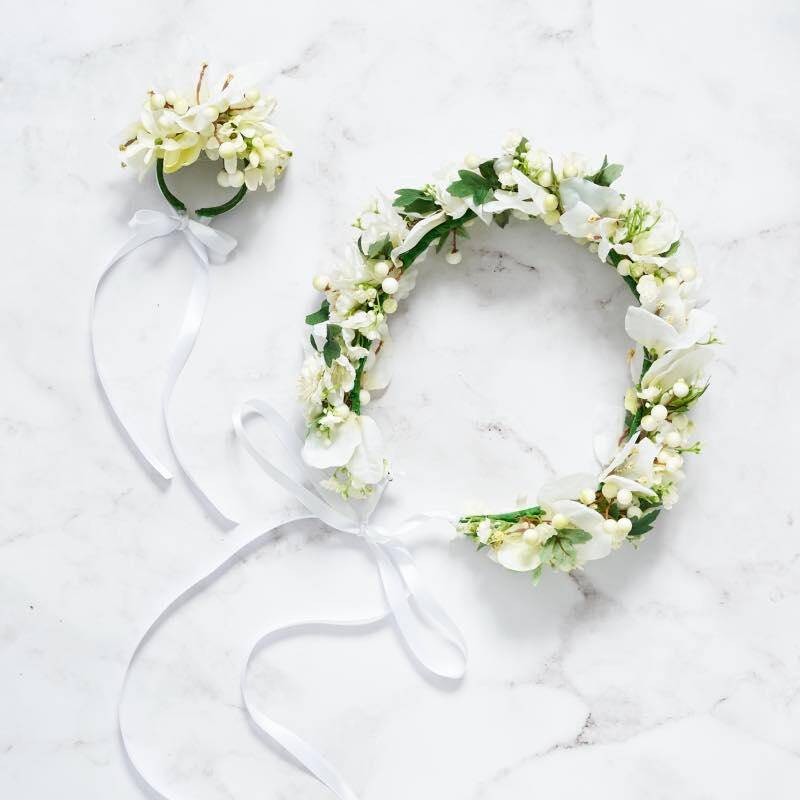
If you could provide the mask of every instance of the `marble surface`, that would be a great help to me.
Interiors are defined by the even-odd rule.
[[[371,192],[417,183],[450,158],[493,149],[510,126],[550,148],[608,154],[625,165],[624,188],[663,200],[676,211],[698,247],[726,342],[698,417],[708,449],[694,462],[680,503],[639,551],[628,548],[572,577],[547,575],[539,588],[475,555],[468,544],[427,533],[410,541],[418,562],[471,645],[469,674],[459,687],[442,688],[413,669],[390,627],[352,636],[290,638],[259,655],[250,678],[260,706],[315,741],[367,800],[419,797],[519,800],[540,794],[569,798],[793,798],[800,782],[798,463],[800,391],[797,184],[800,173],[796,100],[800,14],[792,1],[695,2],[423,3],[140,3],[119,8],[80,0],[69,4],[29,3],[0,34],[0,78],[3,256],[0,322],[3,384],[0,423],[0,796],[11,798],[141,798],[116,739],[115,708],[125,661],[149,620],[178,589],[242,542],[245,531],[223,531],[203,513],[180,478],[167,490],[154,485],[115,431],[92,380],[87,339],[88,297],[101,265],[126,235],[125,222],[136,207],[162,207],[154,186],[122,172],[108,144],[152,81],[193,74],[203,58],[229,65],[262,59],[297,155],[279,192],[239,209],[218,224],[241,241],[234,258],[212,273],[212,299],[198,344],[175,396],[178,434],[202,480],[242,515],[275,519],[298,508],[254,467],[231,436],[229,413],[235,402],[259,394],[298,419],[293,395],[305,314],[316,302],[309,280],[342,245],[351,219]],[[499,507],[532,496],[549,475],[590,467],[594,407],[618,400],[625,381],[624,287],[587,254],[533,226],[476,233],[459,268],[428,258],[412,303],[395,321],[399,350],[394,384],[373,410],[388,437],[396,477],[381,515],[388,523],[430,506],[458,510],[479,499]],[[129,686],[130,737],[143,766],[175,798],[326,798],[326,790],[259,739],[242,714],[237,675],[251,642],[263,628],[306,616],[348,617],[374,613],[382,604],[374,569],[359,544],[308,526],[290,526],[177,613],[149,644]],[[128,413],[158,440],[158,387],[192,273],[188,252],[169,240],[132,259],[110,284],[100,312],[101,355]]]

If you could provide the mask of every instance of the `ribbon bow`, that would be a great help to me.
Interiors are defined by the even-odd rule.
[[[90,332],[92,363],[103,396],[119,428],[139,455],[153,471],[167,481],[173,477],[170,471],[123,419],[99,367],[96,351],[96,307],[98,294],[114,267],[128,255],[151,240],[181,232],[195,255],[193,282],[180,330],[169,358],[168,371],[161,398],[162,415],[170,447],[179,467],[188,480],[192,488],[209,508],[227,522],[235,522],[230,516],[222,512],[201,488],[181,457],[170,420],[169,409],[174,388],[193,348],[202,323],[208,296],[208,268],[211,262],[221,263],[236,246],[236,240],[228,234],[211,228],[208,224],[178,213],[172,209],[167,212],[145,209],[136,211],[129,223],[134,232],[132,236],[105,266],[97,282],[92,296],[90,314]]]
[[[409,551],[398,539],[412,528],[446,516],[438,513],[418,514],[408,519],[393,536],[370,521],[370,512],[377,503],[360,506],[360,513],[351,505],[322,497],[316,490],[318,476],[303,463],[300,456],[302,442],[285,420],[263,400],[249,400],[236,409],[233,418],[234,427],[246,448],[269,476],[301,502],[310,513],[270,526],[262,525],[222,561],[193,582],[168,604],[148,627],[131,655],[125,671],[118,709],[118,725],[123,751],[139,781],[159,800],[168,800],[168,795],[147,778],[130,750],[125,733],[123,700],[132,667],[143,647],[168,616],[240,560],[243,553],[251,552],[287,524],[303,521],[321,521],[333,530],[358,537],[364,541],[375,559],[387,606],[383,613],[359,619],[333,620],[306,620],[272,629],[259,637],[248,654],[241,675],[240,689],[244,708],[251,722],[333,792],[341,800],[358,800],[357,796],[334,766],[312,745],[285,726],[260,711],[251,701],[247,678],[250,665],[256,653],[272,640],[306,630],[371,627],[392,618],[408,650],[422,668],[441,678],[459,680],[466,669],[467,648],[460,631],[429,592]],[[245,428],[244,419],[252,415],[262,416],[285,451],[285,469],[280,468],[257,447]]]

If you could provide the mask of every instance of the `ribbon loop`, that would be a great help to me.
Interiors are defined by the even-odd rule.
[[[437,676],[454,680],[460,679],[465,674],[467,649],[460,631],[427,589],[410,551],[382,528],[371,522],[367,513],[358,514],[350,509],[345,513],[334,507],[330,498],[322,496],[316,489],[318,482],[314,473],[300,458],[301,441],[281,415],[264,400],[251,399],[235,410],[233,420],[234,428],[248,451],[274,481],[285,489],[331,529],[358,536],[364,540],[374,557],[388,607],[409,650],[421,666]],[[286,452],[292,466],[293,477],[282,470],[263,452],[257,447],[245,428],[243,419],[248,415],[258,415],[266,421]],[[423,513],[412,518],[417,526],[441,516]],[[408,528],[408,521],[401,527]]]
[[[128,222],[134,233],[105,266],[98,279],[91,299],[90,314],[90,338],[92,363],[102,395],[118,427],[134,449],[147,465],[164,480],[171,481],[172,473],[123,419],[100,369],[96,351],[96,309],[98,293],[117,264],[135,250],[150,241],[179,231],[184,235],[196,257],[193,283],[180,331],[173,346],[161,399],[162,416],[171,449],[177,463],[192,488],[206,506],[226,522],[233,523],[232,517],[222,512],[203,490],[181,457],[172,427],[169,413],[174,388],[194,346],[202,323],[208,296],[208,280],[209,252],[221,261],[236,247],[236,240],[231,236],[192,219],[171,209],[167,212],[140,208]]]

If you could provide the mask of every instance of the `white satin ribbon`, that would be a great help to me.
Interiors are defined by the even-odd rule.
[[[181,232],[195,255],[193,283],[182,324],[169,359],[167,375],[161,398],[162,417],[171,449],[177,463],[193,489],[205,504],[226,522],[235,523],[234,519],[219,508],[201,488],[181,457],[169,413],[173,390],[193,348],[202,322],[208,295],[208,268],[211,260],[221,263],[236,246],[236,240],[229,235],[171,209],[167,212],[146,209],[137,211],[128,224],[135,230],[131,237],[106,265],[97,282],[92,296],[90,314],[90,332],[92,363],[103,396],[122,433],[150,468],[168,482],[173,477],[170,471],[123,419],[100,369],[96,353],[96,305],[99,292],[116,265],[132,252],[151,240]]]
[[[123,700],[128,680],[138,654],[155,631],[172,612],[212,582],[245,554],[258,547],[285,525],[302,520],[323,522],[330,529],[362,538],[375,558],[387,606],[383,612],[359,619],[337,620],[307,620],[272,628],[258,638],[247,656],[241,675],[240,686],[244,709],[254,727],[282,748],[342,800],[358,800],[357,795],[336,769],[317,748],[255,707],[248,689],[248,671],[255,654],[271,641],[294,633],[312,630],[365,628],[393,619],[409,652],[421,667],[436,676],[450,680],[459,680],[465,674],[467,647],[458,628],[429,592],[408,549],[383,529],[370,522],[368,510],[357,514],[352,505],[335,506],[316,491],[316,477],[300,459],[301,441],[288,424],[271,406],[260,400],[249,400],[234,412],[234,426],[245,447],[271,477],[312,512],[261,530],[219,564],[192,584],[171,601],[148,627],[135,649],[126,667],[118,710],[119,733],[124,753],[138,781],[157,799],[168,800],[167,796],[150,782],[134,760],[124,732]],[[244,418],[253,415],[262,416],[282,446],[289,461],[287,469],[281,469],[257,447],[245,428]],[[396,535],[403,535],[411,529],[445,517],[437,512],[412,516],[398,530]]]

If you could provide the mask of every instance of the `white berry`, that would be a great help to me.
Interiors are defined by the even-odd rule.
[[[626,536],[631,531],[632,527],[632,523],[630,519],[626,518],[622,518],[617,521],[617,530]]]
[[[563,513],[558,513],[553,516],[552,522],[552,526],[558,530],[565,528],[569,525],[569,520]]]
[[[618,486],[613,483],[604,483],[602,489],[602,493],[605,498],[609,500],[613,499],[617,496],[618,490]]]
[[[642,429],[647,432],[651,432],[655,430],[658,426],[657,422],[651,415],[646,415],[642,417],[640,424]]]
[[[683,398],[687,396],[689,392],[689,387],[683,379],[681,379],[676,382],[672,388],[672,392],[675,396],[679,398]]]
[[[370,402],[371,398],[369,391],[365,389],[361,389],[359,393],[359,399],[362,406],[366,405]]]
[[[373,268],[375,274],[378,279],[383,280],[388,274],[390,269],[390,265],[385,261],[377,261]]]
[[[460,251],[456,250],[454,251],[450,251],[446,253],[445,258],[446,262],[452,265],[458,265],[462,260],[462,255]]]
[[[579,498],[581,502],[587,505],[592,504],[595,500],[595,490],[590,488],[584,488],[580,493]]]
[[[395,293],[398,291],[399,285],[398,281],[393,277],[387,277],[382,281],[381,288],[385,293],[390,295]]]
[[[626,488],[621,488],[617,494],[616,500],[617,504],[620,508],[626,508],[632,504],[633,498],[632,492]]]
[[[673,430],[668,433],[665,438],[666,445],[672,448],[676,448],[680,446],[682,442],[682,438],[681,434],[677,430]]]
[[[652,408],[649,415],[659,422],[663,422],[667,417],[668,411],[666,407],[662,404],[658,404]]]
[[[617,531],[617,521],[613,519],[605,519],[602,526],[605,532],[610,535],[614,535]]]

